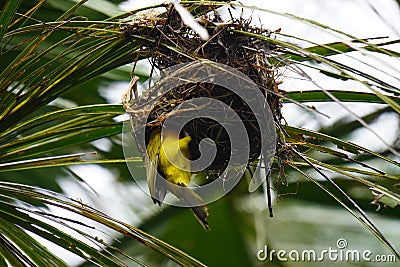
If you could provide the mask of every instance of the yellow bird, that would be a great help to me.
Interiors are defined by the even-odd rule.
[[[192,138],[189,136],[179,139],[178,134],[172,131],[166,132],[161,137],[161,130],[158,128],[151,131],[149,141],[147,145],[147,157],[145,157],[145,162],[147,174],[147,178],[150,194],[155,204],[161,205],[167,193],[171,192],[187,206],[191,207],[194,214],[204,228],[208,229],[207,217],[208,213],[207,208],[202,198],[192,190],[187,187],[191,179],[190,156],[189,144]]]

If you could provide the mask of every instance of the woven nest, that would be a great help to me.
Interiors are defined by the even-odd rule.
[[[134,39],[137,58],[151,57],[152,66],[161,70],[174,65],[192,61],[200,58],[228,65],[248,76],[259,88],[263,95],[267,97],[268,103],[272,111],[275,121],[279,121],[281,117],[279,97],[272,93],[278,91],[275,79],[276,71],[267,61],[277,47],[264,40],[259,36],[271,36],[271,31],[250,26],[250,20],[233,20],[228,23],[217,23],[218,15],[211,11],[212,17],[204,15],[197,20],[209,31],[210,39],[206,42],[196,35],[191,28],[185,25],[172,5],[167,7],[167,12],[157,17],[143,17],[135,19],[132,23],[123,28],[124,35],[129,42]],[[200,97],[206,97],[215,99],[224,103],[234,110],[242,121],[247,131],[250,147],[249,164],[260,157],[261,147],[261,137],[259,125],[253,113],[247,105],[238,95],[223,87],[213,84],[196,82],[182,85],[177,87],[163,95],[156,103],[152,103],[153,96],[159,93],[153,91],[160,89],[150,88],[131,104],[132,109],[151,107],[150,113],[142,113],[137,110],[131,114],[136,121],[143,119],[140,114],[146,114],[145,129],[134,129],[138,131],[144,131],[148,143],[149,134],[154,127],[160,127],[176,106],[188,100]],[[192,138],[190,149],[193,159],[197,159],[200,155],[198,146],[201,140],[208,138],[212,139],[217,147],[217,156],[206,170],[219,172],[225,169],[230,158],[231,152],[230,140],[226,130],[214,120],[206,118],[197,118],[187,123],[183,128],[183,134],[189,134]],[[139,146],[140,152],[145,152],[144,148]],[[204,14],[211,9],[204,9]],[[132,36],[140,36],[141,38],[132,38]],[[191,6],[185,6],[190,10]]]

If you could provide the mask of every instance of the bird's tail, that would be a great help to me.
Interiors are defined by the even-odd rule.
[[[207,223],[208,210],[203,199],[195,192],[186,186],[184,185],[175,185],[173,189],[169,190],[182,201],[184,202],[185,206],[187,206],[191,208],[194,214],[204,229],[208,230],[209,228],[208,221]]]
[[[208,213],[207,206],[204,205],[204,206],[191,207],[192,210],[194,214],[198,220],[205,230],[209,230],[209,226],[207,220]]]

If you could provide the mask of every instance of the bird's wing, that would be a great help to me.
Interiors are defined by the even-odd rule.
[[[147,146],[147,155],[145,155],[145,162],[147,179],[149,191],[154,203],[161,205],[163,199],[165,198],[166,192],[165,186],[162,185],[164,179],[158,173],[159,157],[159,153],[161,145],[161,140],[159,131],[155,130],[150,136],[149,142]]]

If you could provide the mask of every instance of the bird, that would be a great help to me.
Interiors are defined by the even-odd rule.
[[[167,193],[170,192],[183,202],[186,206],[190,207],[196,217],[204,229],[208,230],[209,226],[207,220],[208,210],[203,199],[196,193],[188,187],[192,176],[190,165],[190,156],[189,144],[192,139],[190,135],[180,138],[178,133],[174,131],[165,131],[162,133],[160,127],[151,130],[148,143],[146,147],[147,156],[145,157],[146,175],[150,194],[155,205],[156,204],[161,205]]]

